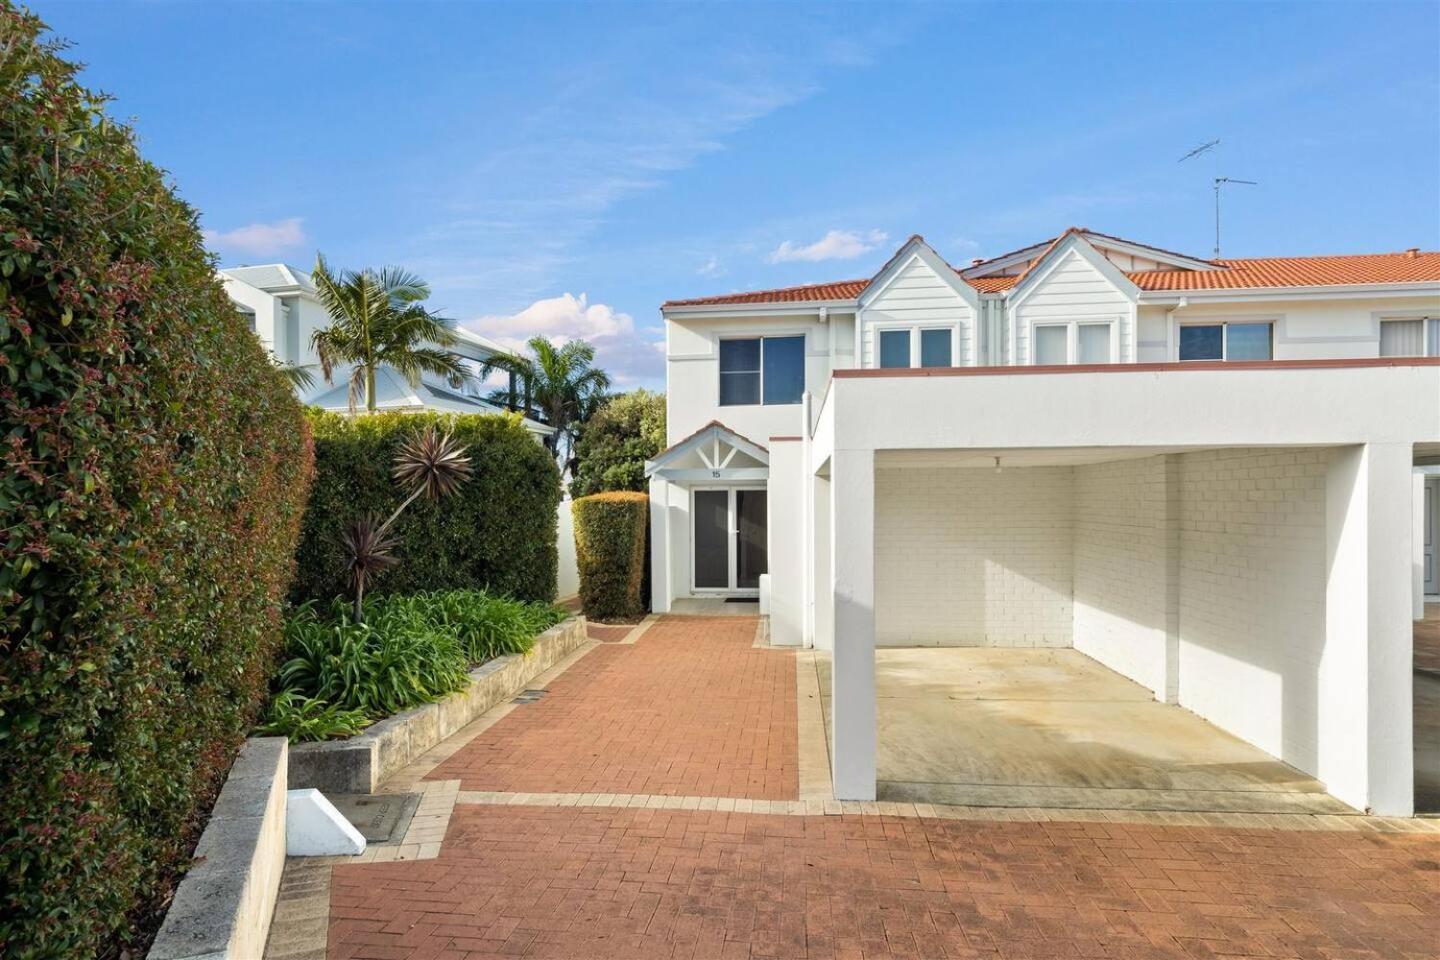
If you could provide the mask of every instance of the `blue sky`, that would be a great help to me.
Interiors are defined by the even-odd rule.
[[[114,96],[113,115],[134,119],[149,157],[170,171],[226,265],[284,260],[308,268],[317,249],[339,266],[404,264],[432,281],[435,305],[468,326],[513,343],[533,333],[591,338],[621,385],[664,386],[658,303],[670,298],[870,275],[910,233],[920,233],[954,263],[1006,251],[1078,225],[1204,256],[1213,247],[1212,177],[1218,174],[1260,181],[1226,196],[1223,254],[1245,256],[1440,248],[1440,4],[855,4],[261,3],[48,0],[32,4],[86,63],[85,82]],[[1176,163],[1191,146],[1219,137],[1222,148],[1201,161]]]

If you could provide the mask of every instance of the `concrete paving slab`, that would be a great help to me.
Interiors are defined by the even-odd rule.
[[[984,806],[1266,813],[1355,813],[1310,777],[1181,708],[1156,702],[1150,692],[1077,651],[1064,649],[930,648],[886,648],[877,651],[878,795],[883,800]],[[816,658],[826,724],[831,716],[828,657]]]

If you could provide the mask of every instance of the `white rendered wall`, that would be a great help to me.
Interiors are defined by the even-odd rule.
[[[567,499],[560,502],[557,509],[557,582],[556,599],[561,600],[577,596],[579,589],[579,575],[573,526],[572,501]]]
[[[815,317],[755,317],[667,320],[667,444],[675,444],[715,419],[755,443],[766,447],[771,436],[800,436],[804,430],[802,405],[719,405],[719,343],[723,338],[806,335],[806,389],[815,394],[823,392],[830,375],[831,328]],[[843,344],[846,354],[853,354],[853,341]],[[846,326],[845,335],[850,337],[854,327]]]
[[[1181,456],[1179,689],[1181,705],[1307,773],[1318,771],[1317,729],[1320,669],[1326,634],[1326,478],[1331,452],[1323,449],[1229,450],[1189,453]]]
[[[1167,699],[1167,600],[1172,590],[1167,584],[1168,556],[1166,456],[1151,457],[1074,467],[1074,610],[1073,647],[1153,691],[1159,699]]]
[[[876,470],[876,644],[883,646],[937,645],[1011,647],[1063,647],[1071,644],[1072,512],[1072,470],[1067,467],[1009,468],[998,474],[989,468],[883,467]]]
[[[770,580],[770,636],[772,644],[800,646],[802,642],[805,596],[803,551],[804,485],[807,479],[803,467],[803,445],[796,440],[771,443],[767,503],[768,568]]]

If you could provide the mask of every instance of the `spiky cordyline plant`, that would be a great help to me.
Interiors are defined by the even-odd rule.
[[[389,532],[393,523],[414,500],[423,495],[428,499],[437,500],[453,493],[471,474],[473,469],[464,445],[456,442],[448,431],[441,431],[432,424],[403,444],[395,456],[392,474],[398,485],[410,488],[410,493],[383,523],[373,514],[352,523],[344,532],[342,538],[348,554],[354,597],[353,618],[355,623],[363,623],[363,598],[367,582],[380,572],[397,562],[392,552],[396,542]]]
[[[363,599],[368,582],[384,570],[395,564],[398,560],[392,552],[397,542],[389,534],[377,515],[367,514],[349,525],[342,533],[342,541],[349,556],[349,569],[353,594],[353,621],[358,624],[363,622]]]

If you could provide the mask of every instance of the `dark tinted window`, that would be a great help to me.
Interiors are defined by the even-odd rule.
[[[801,336],[765,338],[763,344],[763,403],[768,404],[793,404],[800,403],[805,384],[805,338]]]
[[[1179,360],[1223,360],[1223,325],[1188,325],[1180,327],[1179,352]]]
[[[886,330],[879,332],[880,358],[879,367],[884,368],[905,368],[910,366],[910,329]]]
[[[760,375],[761,343],[759,338],[739,340],[721,340],[719,346],[720,374],[720,396],[719,401],[721,405],[743,405],[760,403]]]
[[[929,329],[920,331],[920,366],[925,367],[947,367],[952,365],[951,348],[951,331],[947,329]]]

